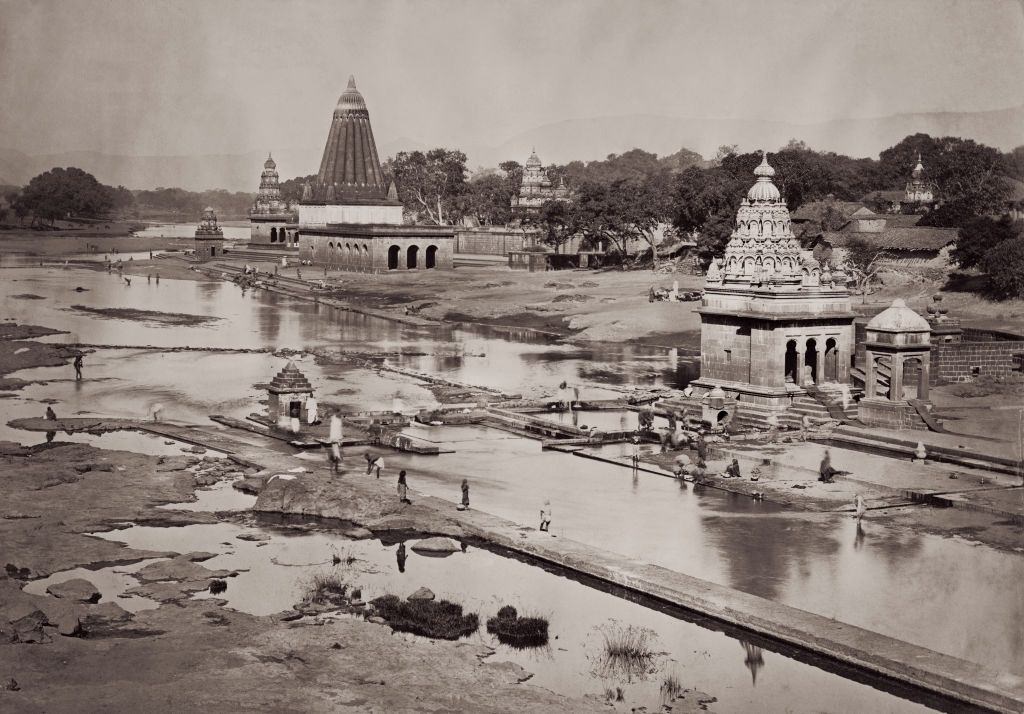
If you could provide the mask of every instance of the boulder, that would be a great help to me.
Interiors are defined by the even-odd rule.
[[[372,538],[374,534],[370,530],[360,527],[354,527],[344,531],[343,535],[347,538],[355,540],[360,540]]]
[[[416,600],[435,600],[435,595],[432,591],[425,587],[421,587],[406,598],[411,601]]]
[[[29,643],[45,643],[52,640],[43,630],[43,625],[49,623],[46,616],[41,610],[34,610],[34,611],[18,619],[11,622],[11,630],[14,642]]]
[[[57,630],[60,635],[70,637],[77,636],[81,636],[83,632],[79,616],[69,613],[59,619],[56,623]]]
[[[452,539],[444,537],[433,537],[420,540],[411,545],[411,549],[417,552],[432,554],[444,554],[457,552],[461,550],[461,546]]]
[[[64,582],[52,584],[46,588],[46,592],[58,598],[76,601],[90,604],[98,602],[101,598],[101,594],[96,586],[89,581],[81,578],[76,578]]]

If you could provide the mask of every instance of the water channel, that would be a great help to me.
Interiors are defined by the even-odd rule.
[[[852,521],[839,515],[798,513],[709,489],[695,491],[672,480],[566,454],[541,451],[539,443],[479,427],[415,428],[418,436],[450,446],[456,452],[433,457],[389,455],[388,464],[409,469],[412,490],[455,500],[462,477],[470,478],[475,507],[531,526],[544,499],[553,501],[556,533],[880,632],[1008,672],[1024,670],[1024,603],[1014,595],[1024,578],[1024,564],[1019,557],[965,541],[867,524],[865,537],[857,539]],[[159,285],[134,280],[131,287],[101,270],[5,264],[0,269],[0,313],[4,318],[68,331],[43,340],[131,346],[87,355],[84,382],[74,383],[70,367],[26,369],[13,376],[36,382],[2,401],[0,440],[39,441],[43,436],[6,427],[9,418],[39,415],[50,398],[59,414],[146,417],[159,402],[167,419],[204,423],[215,412],[244,418],[266,395],[253,385],[268,381],[285,360],[266,353],[167,352],[160,349],[186,345],[254,349],[316,349],[353,355],[384,355],[392,363],[461,381],[529,395],[549,394],[563,378],[582,385],[584,396],[612,396],[621,385],[682,385],[693,375],[693,365],[670,350],[618,345],[575,347],[535,333],[456,328],[418,329],[262,292],[245,292],[226,282],[162,280]],[[433,395],[411,378],[379,373],[353,362],[330,363],[307,355],[297,360],[324,400],[352,410],[391,408],[396,398],[408,409],[434,405]],[[73,306],[183,313],[208,317],[204,324],[171,327],[144,320],[101,316]],[[779,677],[779,703],[840,689],[803,685],[809,674]],[[469,572],[483,572],[509,559],[476,550],[447,559]],[[640,607],[665,643],[712,635],[668,634],[678,619]],[[463,594],[487,611],[503,593],[487,592],[486,583],[514,581],[483,576]],[[545,595],[554,603],[607,595],[562,578],[572,593]],[[394,547],[358,545],[359,556],[382,570]],[[525,608],[567,616],[572,609],[518,593]],[[211,550],[225,539],[196,527],[196,550]],[[330,537],[321,533],[308,541],[287,539],[320,554]],[[743,648],[717,633],[730,657],[742,662]],[[891,699],[861,710],[894,711],[908,703]],[[106,435],[99,445],[131,442],[131,436]],[[757,698],[746,692],[748,706],[769,690],[758,676]],[[438,583],[439,592],[459,594],[440,579],[408,585]],[[700,659],[687,656],[684,672],[698,671]],[[819,702],[807,709],[850,709]],[[709,655],[706,670],[724,678]],[[145,536],[179,538],[184,530]],[[692,651],[721,652],[704,643]],[[130,544],[158,549],[151,541]],[[250,548],[236,545],[234,557]]]

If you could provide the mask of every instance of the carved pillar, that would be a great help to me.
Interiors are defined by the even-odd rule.
[[[804,350],[800,340],[795,340],[796,368],[795,367],[794,383],[798,386],[803,386],[804,381],[803,378],[805,365],[804,364]]]
[[[890,401],[900,401],[903,397],[903,356],[899,354],[892,354],[892,368],[890,380]]]
[[[825,357],[827,349],[824,347],[825,343],[823,338],[818,338],[815,342],[816,357],[814,364],[813,377],[816,385],[821,385],[824,381],[824,367]]]
[[[918,387],[918,398],[922,400],[927,400],[929,392],[929,362],[926,354],[921,358],[921,362]]]
[[[876,382],[875,359],[874,354],[870,351],[866,351],[865,356],[865,396],[868,398],[876,396]]]

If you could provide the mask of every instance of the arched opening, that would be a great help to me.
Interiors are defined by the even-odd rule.
[[[428,269],[432,269],[436,267],[436,262],[437,246],[432,245],[427,247],[425,255],[425,267]]]
[[[816,384],[819,376],[818,367],[818,350],[816,340],[812,338],[807,340],[804,358],[804,377],[803,384]]]
[[[400,249],[398,245],[391,245],[388,250],[388,270],[393,270],[398,269]]]
[[[890,398],[890,392],[892,373],[892,361],[890,357],[886,356],[874,358],[874,386],[873,395],[879,397]]]
[[[905,400],[920,398],[922,371],[922,359],[915,357],[904,359],[902,367],[902,393],[901,398]]]
[[[833,337],[826,340],[826,346],[824,358],[824,381],[839,382],[839,366],[837,342]]]
[[[278,236],[277,228],[276,227],[272,227],[270,234],[270,242],[273,243],[277,242]]]
[[[408,247],[407,256],[407,269],[416,269],[418,266],[418,255],[419,249],[417,245],[413,245]]]
[[[786,344],[786,349],[784,363],[784,367],[785,381],[791,383],[795,384],[799,382],[798,367],[798,357],[796,349],[796,340],[789,340]]]

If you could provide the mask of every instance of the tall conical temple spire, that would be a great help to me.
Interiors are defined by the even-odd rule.
[[[374,203],[387,200],[387,189],[383,176],[365,102],[356,86],[354,77],[350,75],[347,87],[338,100],[313,193],[313,201],[342,204]],[[328,187],[333,187],[332,196],[328,196]]]

